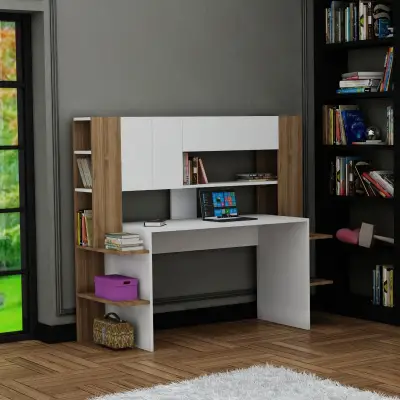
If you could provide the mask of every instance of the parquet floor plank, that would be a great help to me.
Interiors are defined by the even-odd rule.
[[[309,372],[344,384],[394,395],[400,396],[400,328],[326,314],[316,314],[313,318],[312,331],[305,331],[255,320],[215,324],[161,331],[156,333],[155,353],[149,353],[138,349],[114,351],[91,344],[66,343],[50,345],[32,341],[0,345],[0,400],[83,400],[97,396],[193,378],[213,373],[266,364],[285,367],[302,372]]]

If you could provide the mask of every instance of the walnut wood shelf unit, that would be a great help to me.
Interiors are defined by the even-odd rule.
[[[104,249],[104,237],[106,232],[122,232],[122,198],[120,118],[92,118],[90,119],[74,119],[73,124],[73,169],[74,191],[74,209],[75,227],[77,226],[77,211],[85,209],[92,209],[93,217],[93,247],[75,246],[76,319],[77,331],[77,341],[82,342],[92,340],[93,319],[105,315],[105,303],[120,306],[146,306],[151,302],[145,299],[129,302],[114,302],[96,297],[94,293],[94,276],[99,275],[104,275],[104,257],[115,254],[122,257],[126,256],[145,257],[149,250],[130,252],[120,252]],[[82,188],[82,184],[77,164],[76,159],[83,156],[92,156],[92,167],[93,189]],[[77,234],[75,228],[75,242],[77,244]]]

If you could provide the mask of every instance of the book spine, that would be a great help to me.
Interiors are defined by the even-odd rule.
[[[336,173],[335,162],[331,160],[330,180],[330,193],[331,195],[335,195],[336,189]]]
[[[392,268],[390,268],[389,273],[389,303],[390,307],[394,307],[394,269]]]
[[[364,31],[364,6],[362,2],[360,0],[359,5],[359,40],[365,40]]]
[[[341,158],[340,175],[340,195],[342,196],[346,196],[346,158],[344,157]]]
[[[377,305],[381,305],[382,303],[382,282],[381,271],[381,267],[382,266],[378,265],[376,267],[376,291],[377,295],[376,302]]]
[[[345,88],[341,88],[336,91],[338,94],[355,93],[366,93],[377,92],[377,88],[375,87],[347,87]]]
[[[376,271],[374,268],[372,275],[372,282],[373,280],[372,287],[373,291],[372,302],[375,306],[377,303],[376,285]]]
[[[336,157],[336,195],[340,196],[340,170],[341,162],[340,157]]]
[[[356,3],[353,3],[354,13],[354,19],[353,23],[354,27],[354,41],[360,40],[359,39],[359,11],[358,7]]]
[[[372,2],[368,2],[367,9],[367,22],[368,26],[367,33],[367,38],[370,40],[374,38],[373,18],[373,7]]]
[[[192,184],[196,185],[199,183],[198,178],[198,157],[193,157],[192,162]]]
[[[348,195],[350,196],[354,196],[355,194],[355,188],[354,169],[354,162],[355,161],[351,160],[349,162],[349,191]]]
[[[82,158],[77,158],[76,163],[77,161],[78,168],[80,175],[82,183],[84,188],[88,188],[88,183],[87,183],[84,171],[82,162]]]
[[[382,294],[383,292],[382,301],[383,299],[382,305],[386,307],[388,306],[388,273],[387,268],[386,266],[382,266]]]

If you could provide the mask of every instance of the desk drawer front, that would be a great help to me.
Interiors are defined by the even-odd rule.
[[[258,227],[246,227],[242,228],[226,228],[186,231],[158,233],[153,234],[153,245],[152,254],[158,254],[192,251],[206,250],[228,248],[254,246],[258,246]]]

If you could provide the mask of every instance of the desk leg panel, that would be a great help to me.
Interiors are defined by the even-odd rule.
[[[310,286],[309,281],[310,269],[309,231],[308,220],[297,223],[292,223],[264,226],[260,227],[257,255],[257,309],[259,319],[267,321],[304,329],[310,329]]]
[[[106,274],[121,274],[139,279],[139,298],[151,301],[149,305],[145,305],[133,307],[118,307],[110,305],[106,305],[106,312],[115,312],[123,319],[133,324],[135,331],[135,343],[138,348],[149,351],[154,351],[153,307],[153,287],[152,264],[152,254],[134,255],[130,256],[108,255],[105,256],[105,270]]]

